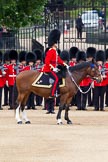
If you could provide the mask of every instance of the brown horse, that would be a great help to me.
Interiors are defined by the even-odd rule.
[[[69,105],[72,100],[73,97],[77,92],[80,82],[88,75],[92,78],[94,78],[98,80],[99,83],[101,80],[101,74],[98,68],[98,67],[97,63],[93,60],[92,61],[80,63],[76,65],[73,67],[69,67],[69,69],[67,69],[65,81],[66,82],[65,86],[60,88],[60,96],[61,94],[60,100],[60,104],[57,116],[57,122],[58,124],[62,124],[61,115],[62,110],[65,108],[65,119],[67,122],[67,124],[72,124],[72,123],[68,116]],[[28,98],[31,92],[40,96],[47,98],[50,96],[51,88],[47,88],[39,87],[32,86],[32,84],[36,79],[39,76],[40,72],[34,71],[26,71],[19,73],[17,77],[16,78],[16,84],[18,95],[17,100],[16,115],[16,119],[18,124],[22,124],[22,120],[20,118],[19,110],[23,111],[22,112],[22,116],[25,121],[26,124],[29,124],[30,122],[26,115],[25,111],[24,109]]]

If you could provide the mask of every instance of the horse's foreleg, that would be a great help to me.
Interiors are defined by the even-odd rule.
[[[67,124],[72,124],[72,122],[69,118],[68,114],[69,108],[69,104],[68,104],[66,105],[65,106],[65,119],[67,122]]]
[[[20,112],[19,114],[20,110],[20,103],[16,109],[16,117],[15,115],[17,122],[17,124],[22,124],[22,120],[20,118]]]
[[[62,124],[61,115],[61,113],[64,107],[64,105],[60,105],[59,108],[57,115],[57,124]]]

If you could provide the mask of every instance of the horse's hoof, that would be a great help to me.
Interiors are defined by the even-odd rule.
[[[63,123],[62,122],[58,122],[57,125],[62,125]]]
[[[67,124],[72,124],[72,121],[68,120],[70,121],[67,121]]]
[[[58,125],[62,125],[63,124],[61,119],[58,119],[57,122]]]
[[[31,122],[30,121],[26,121],[25,124],[31,124]]]
[[[22,124],[22,121],[18,121],[17,124]]]

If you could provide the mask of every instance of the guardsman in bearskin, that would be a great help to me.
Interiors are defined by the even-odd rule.
[[[36,55],[32,52],[28,52],[26,55],[26,61],[27,65],[24,69],[24,71],[29,70],[36,70],[35,64],[36,60]],[[31,107],[34,111],[35,110],[34,99],[34,93],[31,93],[29,96],[27,103],[27,109],[31,109]]]
[[[19,68],[19,72],[22,72],[24,69],[26,65],[26,56],[27,52],[25,51],[21,51],[19,54],[19,64],[20,62]]]
[[[58,72],[57,65],[60,64],[68,67],[68,66],[60,57],[57,52],[57,45],[60,39],[60,34],[61,34],[59,30],[57,29],[52,30],[49,34],[48,39],[48,43],[49,49],[46,54],[45,61],[45,63],[42,69],[42,71],[48,73],[51,78],[53,78],[54,82],[52,85],[51,93],[50,98],[54,97],[58,97],[58,94],[56,92],[58,84],[58,77],[56,73]]]
[[[71,47],[69,51],[70,59],[69,65],[72,66],[76,65],[76,55],[79,50],[78,48],[73,46],[74,47]]]
[[[42,51],[38,49],[35,49],[34,52],[36,56],[37,59],[36,60],[35,67],[36,65],[36,70],[39,71],[41,70],[43,64],[42,61],[43,60],[42,55]],[[42,104],[43,97],[36,95],[35,94],[36,98],[36,106],[41,106]]]
[[[96,52],[96,60],[99,66],[99,70],[101,71],[103,80],[101,83],[96,83],[98,82],[94,81],[94,105],[95,109],[94,110],[96,111],[100,111],[98,110],[103,111],[104,111],[104,96],[106,88],[106,76],[104,71],[102,71],[103,65],[104,67],[105,58],[105,54],[103,50],[100,50]]]
[[[82,93],[78,90],[78,91],[76,95],[77,110],[86,110],[87,95],[88,94],[84,94]],[[76,56],[76,59],[77,63],[85,62],[86,60],[86,53],[83,51],[79,51]],[[86,91],[88,90],[89,86],[89,80],[87,76],[86,78],[85,78],[81,81],[80,86],[81,90],[85,92]]]
[[[69,66],[71,66],[71,67],[76,65],[76,55],[79,50],[77,47],[73,46],[74,47],[71,47],[69,51],[70,59]],[[72,100],[71,102],[71,106],[76,106],[76,95],[75,95]]]
[[[10,50],[9,53],[10,63],[8,67],[7,73],[7,77],[9,89],[9,106],[10,106],[9,110],[13,109],[12,105],[13,107],[13,100],[12,102],[13,96],[13,92],[14,84],[16,79],[17,71],[17,67],[16,69],[17,66],[18,54],[16,50]]]
[[[4,66],[2,64],[2,60],[3,56],[2,58],[2,52],[0,50],[0,110],[3,110],[1,106],[2,102],[2,90],[4,86],[5,82],[4,77],[6,75],[6,71],[4,70]]]
[[[9,105],[9,88],[8,84],[7,75],[5,75],[5,79],[4,77],[5,81],[4,90],[4,105],[2,106],[6,106]],[[6,51],[4,54],[3,60],[4,66],[6,70],[6,74],[7,73],[8,67],[10,63],[9,55],[9,51]]]
[[[106,48],[105,53],[106,60],[104,65],[106,69],[106,90],[105,103],[108,108],[108,48],[107,50]]]
[[[88,47],[86,51],[87,57],[87,61],[92,61],[92,59],[95,59],[96,52],[96,48],[92,47]],[[92,88],[88,93],[88,106],[93,106],[94,100],[93,102],[94,98],[94,89]],[[89,78],[90,86],[92,81],[91,79],[90,76]]]

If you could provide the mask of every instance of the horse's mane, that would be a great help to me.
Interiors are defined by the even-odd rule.
[[[90,61],[86,61],[88,62],[84,62],[76,64],[75,66],[69,67],[69,70],[72,72],[76,70],[78,70],[89,66],[93,63]]]

